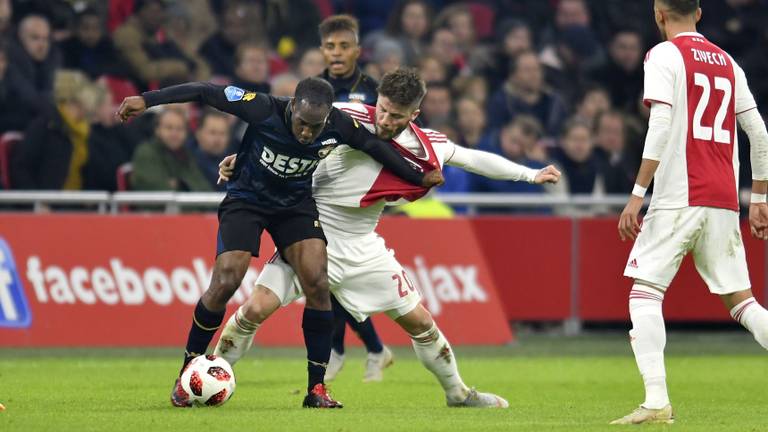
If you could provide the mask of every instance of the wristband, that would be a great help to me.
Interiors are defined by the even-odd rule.
[[[768,195],[764,194],[751,193],[751,197],[750,202],[753,203],[766,203]]]
[[[640,198],[644,198],[647,191],[647,188],[641,186],[637,184],[635,184],[631,194]]]

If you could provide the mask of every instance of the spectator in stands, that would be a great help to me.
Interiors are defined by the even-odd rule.
[[[706,2],[706,18],[701,21],[700,32],[736,59],[741,57],[760,40],[768,21],[768,8],[763,0],[721,0]]]
[[[530,28],[525,22],[515,19],[509,19],[499,24],[496,34],[496,49],[494,55],[490,57],[490,62],[481,70],[489,81],[490,87],[495,88],[502,85],[509,74],[510,64],[522,53],[533,50],[533,41]]]
[[[588,194],[604,192],[604,181],[600,172],[597,158],[594,152],[594,144],[590,126],[583,122],[576,120],[571,120],[564,127],[559,147],[555,148],[554,157],[563,172],[563,177],[566,181],[568,194]]]
[[[55,108],[49,109],[29,123],[22,142],[14,147],[11,156],[11,183],[14,189],[80,190],[83,186],[83,179],[81,171],[88,158],[89,123],[101,101],[99,99],[103,94],[81,72],[61,70],[56,73],[54,87]]]
[[[509,76],[503,87],[490,97],[488,108],[488,121],[490,127],[500,127],[506,124],[516,116],[522,114],[529,114],[538,120],[543,126],[547,136],[557,136],[567,115],[565,106],[559,96],[545,88],[542,68],[539,60],[535,53],[529,51],[519,55],[513,63]]]
[[[298,77],[301,79],[320,75],[325,69],[325,61],[321,50],[317,48],[309,48],[301,56],[297,69]]]
[[[365,73],[373,79],[377,81],[386,73],[394,71],[404,64],[404,52],[402,46],[396,41],[388,37],[382,37],[375,43],[370,62],[365,67]]]
[[[93,9],[86,9],[77,15],[74,36],[61,43],[64,68],[80,70],[85,73],[89,78],[94,80],[103,75],[119,75],[121,69],[118,63],[116,51],[110,38],[104,32],[105,24],[97,12]]]
[[[238,46],[235,57],[235,77],[233,85],[252,91],[266,93],[270,93],[271,88],[269,82],[270,71],[269,58],[269,50],[260,43],[246,42]]]
[[[453,109],[452,102],[452,96],[450,88],[446,83],[427,83],[427,92],[422,102],[421,109],[421,118],[427,127],[436,128],[440,125],[450,123]]]
[[[238,45],[247,40],[249,24],[257,28],[264,26],[253,22],[254,17],[249,13],[245,4],[235,2],[225,9],[219,18],[219,26],[218,31],[209,37],[199,48],[199,53],[210,65],[213,75],[224,77],[230,80],[235,77],[235,56]]]
[[[411,65],[415,65],[421,56],[426,53],[426,45],[432,18],[432,9],[429,3],[425,0],[400,0],[390,14],[387,25],[387,34],[397,39],[403,48],[405,56],[405,64]]]
[[[276,76],[271,81],[271,93],[273,96],[284,97],[293,97],[297,86],[300,80],[301,79],[289,71]]]
[[[459,48],[457,39],[453,32],[446,28],[437,28],[432,35],[431,42],[429,48],[429,54],[437,59],[443,66],[446,69],[448,82],[451,80],[464,68],[465,60]]]
[[[583,90],[578,100],[574,117],[594,127],[597,119],[600,114],[612,108],[609,92],[603,87],[596,84],[592,84],[586,86]]]
[[[476,75],[472,75],[470,76],[463,76],[455,78],[451,83],[453,92],[459,98],[468,98],[473,100],[480,104],[483,108],[487,105],[489,93],[488,83],[484,77]]]
[[[199,192],[212,191],[210,184],[198,167],[193,157],[184,145],[187,135],[187,121],[183,111],[173,108],[165,110],[158,115],[154,138],[142,144],[136,149],[133,160],[133,171],[131,181],[133,190],[160,191],[172,191]]]
[[[0,134],[9,131],[21,131],[25,129],[31,115],[33,111],[33,107],[21,104],[22,99],[20,91],[21,88],[18,83],[22,80],[17,70],[8,67],[9,59],[9,46],[5,39],[0,39]]]
[[[13,5],[11,0],[0,0],[0,38],[9,39],[13,37],[14,33],[14,28],[12,20],[13,10]]]
[[[456,109],[456,124],[461,137],[459,144],[468,148],[477,148],[485,133],[486,123],[486,119],[485,112],[482,105],[475,100],[466,97],[460,99],[455,103]]]
[[[448,67],[444,65],[434,56],[426,55],[417,62],[417,67],[423,80],[427,83],[447,82],[448,76]]]
[[[595,137],[596,143],[595,153],[605,180],[605,191],[610,194],[626,194],[631,192],[634,184],[634,175],[640,165],[628,154],[626,146],[627,134],[624,116],[619,111],[607,111],[599,115],[596,125]]]
[[[225,192],[226,188],[225,182],[217,185],[219,167],[218,165],[231,149],[232,140],[230,138],[230,119],[228,115],[220,111],[214,110],[209,110],[205,112],[200,120],[200,124],[194,135],[193,139],[197,142],[192,146],[197,166],[208,182],[212,189]]]
[[[609,56],[606,63],[592,72],[591,76],[593,81],[599,82],[606,87],[610,95],[614,107],[629,112],[637,112],[637,101],[642,92],[644,75],[643,68],[643,53],[644,45],[641,34],[637,31],[632,29],[625,29],[617,32],[612,39],[609,48]]]
[[[10,78],[19,98],[15,103],[16,109],[22,110],[29,116],[40,114],[52,104],[53,100],[52,95],[55,69],[60,65],[60,53],[51,46],[51,32],[47,19],[39,15],[29,15],[22,19],[18,28],[18,41],[10,45],[8,52]]]
[[[131,79],[140,87],[145,89],[149,87],[170,85],[195,79],[202,80],[207,78],[209,74],[208,66],[201,60],[190,56],[172,41],[159,38],[157,34],[162,28],[166,15],[166,10],[165,2],[161,0],[135,0],[135,13],[114,32],[113,40],[121,59],[129,66]]]
[[[118,167],[131,161],[134,151],[142,136],[137,129],[138,124],[134,122],[128,124],[118,123],[115,113],[117,109],[111,95],[103,86],[99,86],[98,90],[102,96],[100,105],[95,114],[95,120],[91,125],[88,143],[88,158],[83,170],[83,189],[113,191],[117,190],[117,182],[116,175]]]
[[[316,47],[321,44],[316,30],[321,20],[318,9],[313,0],[273,0],[263,2],[266,33],[269,38],[270,46],[275,47],[279,55],[283,58],[291,58],[298,52],[311,47]]]
[[[472,14],[468,6],[463,3],[457,3],[446,7],[441,11],[435,19],[434,27],[447,29],[454,35],[458,50],[464,58],[468,58],[476,44],[475,28]]]
[[[542,132],[541,125],[533,118],[529,116],[520,116],[514,121],[509,123],[500,129],[491,132],[481,144],[480,149],[498,154],[513,161],[535,169],[542,168],[548,164],[538,160],[531,159],[527,156],[527,152],[534,152]],[[475,175],[470,175],[470,187],[473,192],[496,193],[545,193],[546,189],[542,185],[529,184],[525,182],[509,182],[494,180]],[[546,209],[530,209],[488,208],[481,211],[485,213],[497,213],[546,212]]]

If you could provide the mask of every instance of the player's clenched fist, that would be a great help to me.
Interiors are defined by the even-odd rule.
[[[116,114],[121,121],[125,121],[132,117],[142,114],[146,109],[146,102],[142,96],[129,96],[124,99],[119,108]]]
[[[225,157],[219,164],[219,168],[217,184],[221,184],[223,182],[229,181],[234,170],[236,159],[236,155],[232,154]]]
[[[435,186],[439,186],[443,185],[445,181],[441,171],[437,169],[427,172],[422,181],[422,186],[428,188],[434,187]]]
[[[561,172],[553,165],[549,165],[540,170],[537,174],[534,179],[534,184],[554,183],[558,182],[561,176]]]

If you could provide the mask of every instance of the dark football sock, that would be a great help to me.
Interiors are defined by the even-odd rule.
[[[344,341],[345,335],[348,312],[340,305],[333,295],[331,295],[331,300],[334,317],[334,327],[333,332],[332,347],[338,354],[343,355],[345,351],[345,345]]]
[[[308,392],[317,384],[324,382],[324,377],[330,355],[332,333],[333,329],[333,312],[304,308],[302,327],[307,351],[308,369]]]
[[[355,318],[336,300],[334,296],[330,296],[333,307],[336,324],[335,324],[333,344],[333,349],[340,354],[344,354],[344,339],[345,325],[347,322],[363,342],[368,352],[376,354],[383,352],[383,345],[369,317],[364,322],[357,322]],[[339,332],[339,328],[343,329]]]
[[[217,312],[210,311],[203,305],[202,300],[199,300],[193,314],[193,321],[189,333],[187,341],[184,362],[180,374],[184,370],[191,359],[205,353],[210,342],[223,320],[225,314],[225,310]]]

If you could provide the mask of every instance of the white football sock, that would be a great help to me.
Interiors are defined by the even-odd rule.
[[[752,297],[739,303],[730,310],[731,316],[751,332],[756,340],[763,348],[768,349],[768,311],[764,308]]]
[[[418,335],[411,335],[413,346],[417,356],[423,365],[437,378],[444,390],[449,401],[456,402],[462,402],[467,398],[469,390],[460,377],[453,352],[449,343],[434,323],[428,331]]]
[[[235,324],[238,332],[243,335],[254,335],[256,331],[257,331],[261,324],[248,320],[245,316],[242,310],[244,306],[240,306],[237,310],[235,314],[233,315]]]
[[[670,403],[667,391],[664,358],[664,350],[666,342],[665,327],[662,312],[663,293],[645,285],[635,284],[630,292],[629,301],[630,315],[633,327],[629,333],[631,345],[635,356],[638,367],[643,379],[646,393],[646,398],[642,406],[651,409],[660,409]]]

